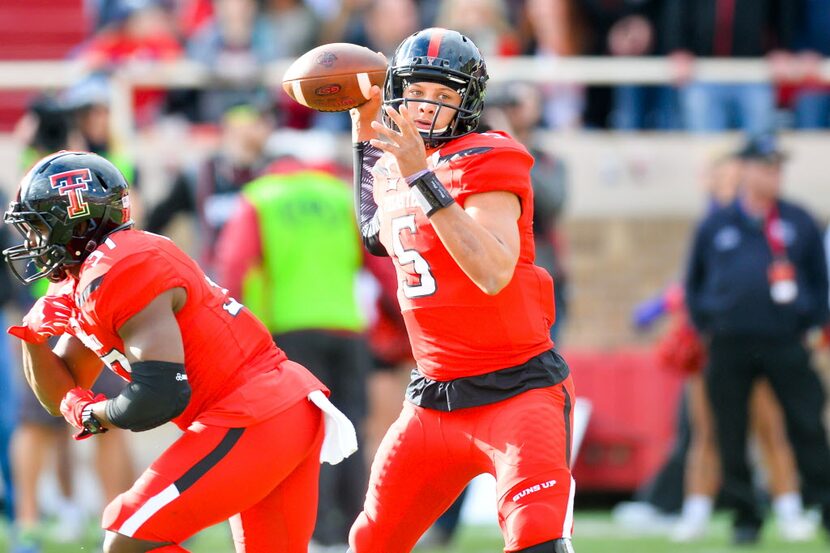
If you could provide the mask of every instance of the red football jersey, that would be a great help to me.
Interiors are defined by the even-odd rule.
[[[315,390],[328,390],[303,367],[290,361],[274,343],[267,329],[246,308],[228,296],[227,291],[209,280],[199,266],[165,237],[135,230],[124,230],[112,234],[83,263],[73,296],[79,311],[69,331],[96,353],[109,368],[127,380],[130,380],[130,367],[118,329],[160,294],[178,286],[187,292],[186,304],[176,315],[185,350],[185,369],[191,389],[191,399],[185,411],[173,421],[184,430],[194,421],[225,427],[242,427],[264,420],[289,407]]]
[[[549,332],[554,319],[553,283],[549,273],[533,264],[535,257],[532,226],[533,202],[530,174],[533,158],[521,144],[502,132],[471,133],[428,153],[428,165],[462,208],[468,196],[489,191],[508,191],[518,196],[523,211],[518,221],[520,235],[520,255],[512,280],[498,295],[490,296],[480,290],[451,257],[411,193],[391,155],[385,153],[373,167],[374,193],[380,219],[380,238],[396,265],[399,283],[398,296],[419,370],[428,377],[440,381],[481,374],[517,365],[552,347]]]

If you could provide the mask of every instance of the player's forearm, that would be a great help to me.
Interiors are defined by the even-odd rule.
[[[372,174],[372,169],[382,155],[381,151],[373,147],[367,142],[358,142],[353,145],[354,181],[354,199],[356,218],[361,237],[365,247],[374,256],[384,256],[388,255],[380,240],[380,225],[373,193],[374,183],[374,178]]]
[[[93,415],[96,417],[103,427],[107,428],[111,428],[114,426],[112,422],[107,415],[106,408],[107,402],[112,401],[112,397],[106,401],[103,401],[93,405],[92,410]]]
[[[456,203],[435,213],[430,220],[438,236],[450,254],[465,274],[484,292],[490,295],[494,295],[501,291],[512,279],[517,260],[511,253],[505,244],[501,242],[488,230],[476,221]]]
[[[60,416],[60,403],[66,393],[72,388],[76,386],[75,380],[63,359],[53,352],[48,344],[35,344],[24,342],[22,359],[24,375],[29,385],[39,401],[48,412],[55,416]]]

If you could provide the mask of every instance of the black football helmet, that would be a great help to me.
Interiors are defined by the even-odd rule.
[[[60,151],[42,159],[34,165],[21,182],[16,200],[11,202],[4,216],[4,222],[14,226],[23,237],[23,243],[3,250],[3,255],[16,277],[24,283],[30,283],[44,276],[55,283],[65,278],[65,267],[80,264],[110,233],[132,226],[127,181],[118,169],[106,159],[95,154],[86,152]]]
[[[428,28],[406,38],[398,47],[388,67],[384,87],[384,104],[391,105],[397,110],[403,101],[404,88],[410,83],[422,81],[438,82],[457,90],[462,98],[461,105],[456,108],[457,114],[448,128],[439,132],[434,132],[434,126],[427,131],[421,131],[428,146],[432,146],[468,134],[476,129],[483,110],[486,84],[489,77],[484,60],[475,44],[467,37],[456,31],[440,28]],[[406,101],[422,101],[437,105],[439,110],[446,105],[440,102],[419,99]],[[384,112],[384,123],[391,128],[397,128]]]

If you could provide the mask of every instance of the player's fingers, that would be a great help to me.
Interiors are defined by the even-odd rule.
[[[385,111],[392,121],[401,128],[404,120],[400,113],[393,106],[387,105],[384,107]]]
[[[371,126],[377,133],[380,137],[390,142],[397,143],[397,139],[400,138],[401,134],[394,130],[387,127],[379,122],[372,122]]]
[[[50,319],[43,324],[56,324],[65,326],[68,324],[71,313],[62,314],[56,313],[48,318]]]
[[[39,330],[42,333],[46,333],[52,335],[56,335],[64,333],[68,325],[59,323],[49,323],[41,326]]]
[[[397,113],[399,120],[398,124],[402,131],[402,133],[417,134],[417,130],[413,119],[410,113],[402,103]]]
[[[397,150],[397,145],[378,139],[370,139],[370,144],[374,147],[382,151],[386,152],[393,153],[393,150]]]
[[[40,327],[37,333],[43,337],[56,336],[63,333],[56,328],[54,328],[50,325],[44,325]]]
[[[54,319],[47,322],[44,322],[41,326],[41,328],[49,330],[63,329],[67,327],[68,320],[64,319]]]
[[[400,135],[403,140],[411,140],[419,136],[416,126],[408,111],[403,104],[399,108],[400,112],[391,106],[387,106],[388,108],[387,112],[395,124],[400,130]]]

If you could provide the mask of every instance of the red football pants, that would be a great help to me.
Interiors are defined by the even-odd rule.
[[[350,545],[355,553],[408,553],[426,530],[451,504],[473,477],[486,472],[494,475],[497,482],[499,522],[505,541],[505,551],[510,552],[571,535],[574,486],[569,467],[574,392],[571,377],[552,387],[532,390],[494,404],[448,412],[424,409],[405,402],[402,413],[386,434],[374,459],[364,509],[350,531]]]
[[[306,553],[315,523],[317,504],[320,449],[324,433],[322,413],[314,404],[304,399],[293,406],[265,421],[246,428],[223,428],[195,423],[144,472],[131,489],[118,497],[106,507],[102,522],[104,529],[142,540],[178,544],[202,529],[229,518],[237,553]]]

